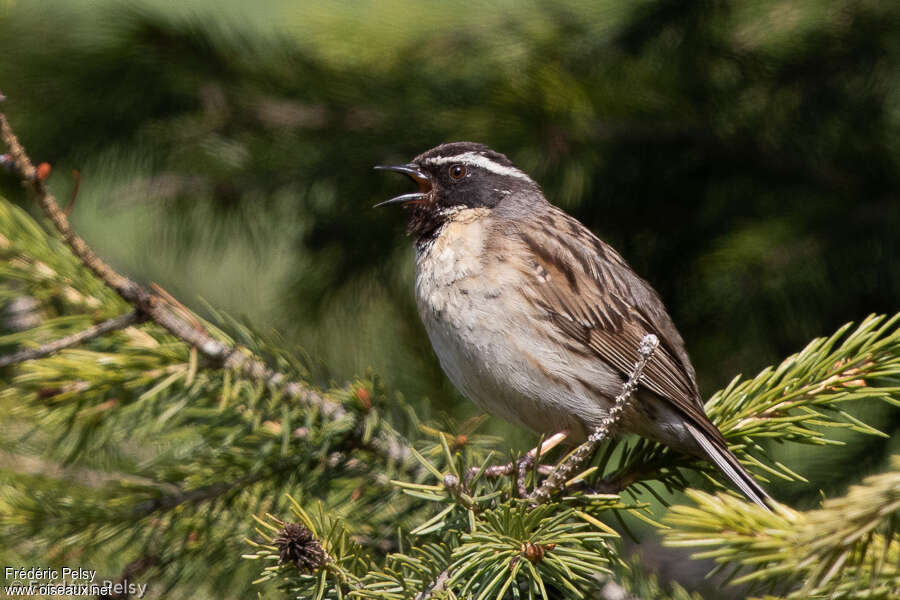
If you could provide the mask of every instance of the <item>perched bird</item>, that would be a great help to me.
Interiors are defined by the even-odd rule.
[[[643,336],[651,332],[659,338],[659,347],[644,371],[641,384],[621,421],[621,429],[655,440],[681,451],[712,460],[747,497],[763,507],[768,496],[728,448],[722,435],[705,415],[692,366],[682,339],[657,293],[615,251],[574,218],[548,202],[539,186],[504,155],[478,143],[460,142],[437,146],[404,165],[375,167],[405,174],[418,184],[418,191],[393,198],[376,206],[399,204],[409,208],[408,232],[415,238],[416,260],[415,294],[420,315],[443,370],[463,394],[487,412],[542,433],[564,432],[571,443],[583,441],[610,409],[633,365]]]

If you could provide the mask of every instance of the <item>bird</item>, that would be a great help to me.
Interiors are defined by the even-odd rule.
[[[629,266],[620,254],[568,213],[548,202],[540,186],[503,154],[475,142],[451,142],[434,147],[405,164],[375,167],[408,176],[419,188],[375,205],[403,205],[408,211],[407,233],[415,240],[415,297],[419,315],[442,368],[455,387],[482,410],[538,433],[564,433],[568,444],[582,443],[607,414],[633,366],[642,339],[649,333],[658,336],[659,347],[645,368],[634,398],[621,418],[618,429],[654,440],[684,453],[712,461],[747,498],[765,508],[770,497],[731,451],[722,435],[705,414],[693,367],[683,341],[657,292]]]

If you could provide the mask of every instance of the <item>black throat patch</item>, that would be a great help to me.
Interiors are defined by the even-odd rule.
[[[439,235],[441,228],[449,221],[449,214],[432,203],[412,205],[409,209],[409,219],[407,227],[407,234],[415,237],[417,249],[421,249],[433,241]]]

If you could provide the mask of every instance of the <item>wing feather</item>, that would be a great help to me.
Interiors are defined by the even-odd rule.
[[[687,419],[687,429],[705,454],[752,500],[764,507],[768,496],[729,449],[722,435],[706,416],[697,386],[695,373],[680,336],[658,295],[648,283],[635,274],[620,255],[577,221],[552,205],[547,205],[546,210],[523,217],[538,220],[538,227],[532,222],[516,225],[513,234],[519,235],[533,280],[531,301],[542,310],[564,337],[563,346],[572,352],[602,360],[620,373],[623,381],[632,370],[640,343],[646,334],[653,333],[660,339],[660,346],[643,371],[641,385],[672,405]],[[564,237],[553,232],[565,232]]]
[[[644,371],[643,385],[688,413],[705,419],[693,369],[680,337],[660,298],[647,282],[637,276],[617,253],[577,221],[553,206],[545,218],[555,221],[551,227],[529,227],[527,234],[518,229],[519,237],[533,264],[534,272],[547,275],[534,278],[534,302],[545,311],[550,319],[572,342],[586,347],[626,377],[633,366],[640,342],[647,333],[654,333],[661,341],[660,349]],[[552,231],[566,231],[565,239]]]

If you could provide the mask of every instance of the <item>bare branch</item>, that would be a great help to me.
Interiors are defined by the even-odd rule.
[[[136,310],[129,313],[110,319],[86,329],[54,341],[44,344],[37,348],[25,349],[6,356],[0,356],[0,368],[26,361],[46,357],[59,351],[88,341],[113,331],[121,329],[140,322],[147,318]]]
[[[568,456],[540,486],[530,495],[533,502],[540,504],[548,501],[553,494],[563,488],[570,475],[582,464],[593,455],[600,443],[609,437],[625,410],[629,401],[639,384],[643,371],[659,343],[657,336],[648,333],[642,340],[638,351],[639,357],[609,412],[584,443]]]
[[[427,588],[415,596],[413,600],[427,600],[432,597],[433,594],[444,591],[446,584],[450,577],[449,570],[444,569]]]

